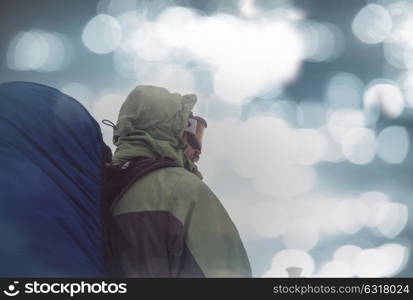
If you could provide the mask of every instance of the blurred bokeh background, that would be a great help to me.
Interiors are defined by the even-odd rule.
[[[86,1],[44,0],[39,1],[1,0],[0,5],[0,81],[34,81],[55,87],[79,100],[98,121],[105,119],[116,121],[119,108],[128,93],[138,84],[160,85],[179,93],[195,93],[198,97],[196,113],[209,120],[200,166],[206,181],[221,200],[237,225],[249,255],[255,277],[272,277],[287,276],[285,267],[300,266],[305,277],[412,277],[413,207],[413,160],[411,154],[413,103],[413,1],[387,0],[238,0],[223,1],[167,0],[90,0]],[[111,146],[111,129],[102,125],[105,141]]]

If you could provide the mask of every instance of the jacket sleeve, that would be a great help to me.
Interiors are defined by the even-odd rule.
[[[251,277],[251,270],[249,260],[239,234],[235,226],[227,212],[220,201],[204,182],[193,175],[180,182],[176,190],[176,202],[187,203],[188,209],[183,220],[183,224],[185,233],[184,239],[189,251],[206,277]]]

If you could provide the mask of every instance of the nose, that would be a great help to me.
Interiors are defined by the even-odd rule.
[[[200,150],[195,150],[194,153],[194,160],[195,162],[199,161],[201,152]]]

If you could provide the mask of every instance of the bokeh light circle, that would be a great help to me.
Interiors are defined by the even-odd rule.
[[[91,19],[86,25],[82,33],[82,40],[85,46],[91,51],[98,54],[104,54],[109,53],[116,49],[119,45],[121,41],[122,35],[122,30],[120,25],[118,21],[113,17],[109,15],[103,14],[99,14]]]

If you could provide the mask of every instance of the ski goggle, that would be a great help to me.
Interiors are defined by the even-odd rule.
[[[205,128],[207,128],[207,124],[206,120],[198,116],[193,116],[192,113],[188,121],[188,125],[186,129],[184,130],[187,134],[187,140],[189,145],[193,148],[197,150],[201,151],[202,147],[202,141]]]

